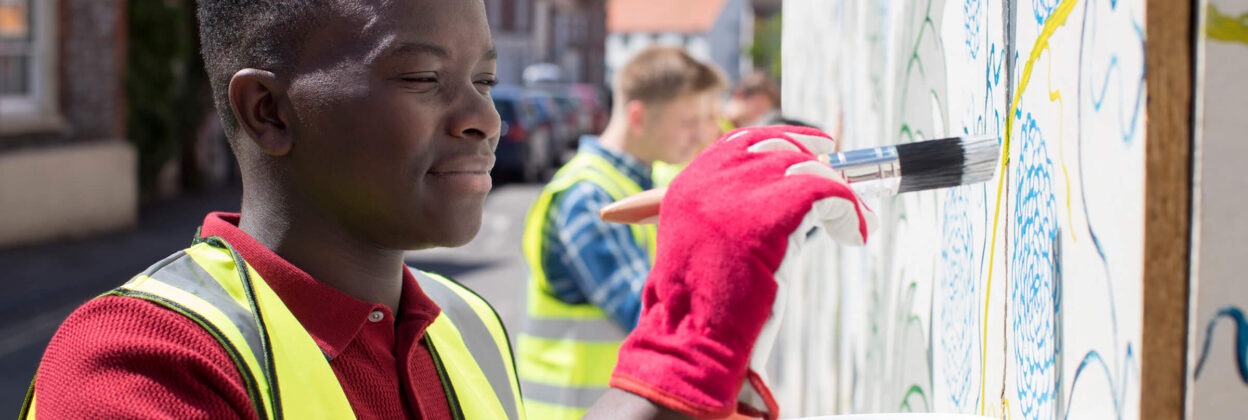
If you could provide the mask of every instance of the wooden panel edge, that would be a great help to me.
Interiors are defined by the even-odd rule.
[[[1191,171],[1194,52],[1193,1],[1148,0],[1146,7],[1146,82],[1148,99],[1146,107],[1145,244],[1143,275],[1143,327],[1141,353],[1141,419],[1183,419],[1185,414],[1187,365],[1187,324],[1190,286],[1189,282],[1192,176]]]

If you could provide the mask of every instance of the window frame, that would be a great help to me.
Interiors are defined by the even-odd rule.
[[[0,136],[18,134],[63,131],[66,127],[63,117],[60,113],[58,101],[59,85],[59,62],[58,9],[61,0],[28,0],[31,31],[29,40],[31,47],[28,63],[29,79],[29,92],[21,95],[0,95]]]

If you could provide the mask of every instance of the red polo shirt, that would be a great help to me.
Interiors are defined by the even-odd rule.
[[[107,417],[144,418],[257,418],[241,377],[226,351],[204,330],[188,318],[153,303],[134,298],[104,297],[87,302],[70,315],[53,337],[43,357],[35,386],[38,397],[36,411],[41,418],[86,418]],[[358,418],[450,419],[448,403],[430,354],[421,337],[441,309],[423,293],[413,277],[404,269],[404,285],[397,317],[384,305],[360,301],[321,283],[272,252],[237,227],[239,214],[211,213],[205,219],[201,235],[221,237],[228,241],[274,290],[330,360],[330,364]]]

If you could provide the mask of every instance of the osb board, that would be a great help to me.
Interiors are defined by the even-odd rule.
[[[1142,360],[1141,382],[1142,386],[1141,417],[1145,419],[1183,419],[1185,393],[1189,252],[1192,121],[1193,30],[1192,25],[1192,6],[1189,2],[1169,0],[1148,0],[1146,35],[1147,84],[1149,92],[1147,117],[1144,289],[1144,314],[1141,356]]]

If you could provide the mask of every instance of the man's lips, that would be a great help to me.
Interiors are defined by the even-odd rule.
[[[474,153],[438,160],[428,172],[427,181],[462,194],[470,194],[474,197],[486,193],[492,189],[492,179],[489,173],[494,163],[494,158],[492,154],[483,155]]]
[[[494,158],[491,156],[483,156],[473,155],[468,156],[453,158],[441,161],[434,165],[429,171],[430,174],[439,175],[472,174],[488,174],[494,165]]]

